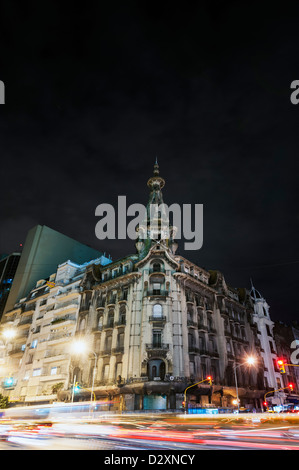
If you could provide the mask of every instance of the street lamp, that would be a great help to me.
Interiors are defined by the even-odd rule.
[[[3,330],[2,335],[7,341],[15,337],[16,333],[16,331],[14,329],[11,328]]]
[[[239,414],[240,402],[239,404],[238,389],[237,376],[236,369],[244,365],[248,365],[251,366],[255,364],[256,362],[256,358],[252,356],[248,356],[246,360],[242,363],[238,365],[234,362],[234,367],[233,365],[234,372],[236,389],[237,401],[238,412]]]
[[[94,351],[90,350],[87,343],[83,340],[77,339],[72,342],[70,348],[72,354],[74,355],[78,355],[83,354],[87,352],[92,353],[94,356],[95,361],[94,362],[91,392],[91,398],[90,400],[92,401],[94,393],[94,384],[96,372],[97,360],[97,355]]]
[[[3,345],[2,346],[4,350],[4,356],[3,358],[7,367],[8,363],[8,353],[7,346],[10,341],[16,336],[16,330],[12,328],[7,328],[3,330],[2,330],[1,334],[5,341],[3,341]],[[8,385],[12,385],[13,383],[13,379],[14,378],[10,377],[4,381],[6,386]]]

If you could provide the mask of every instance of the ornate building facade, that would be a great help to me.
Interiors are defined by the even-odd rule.
[[[86,357],[77,357],[72,364],[72,374],[85,388],[90,386],[94,373],[94,391],[97,397],[108,400],[112,409],[177,409],[181,407],[185,388],[191,384],[201,381],[209,374],[213,379],[213,386],[204,384],[189,391],[188,400],[190,405],[213,403],[219,406],[230,406],[236,397],[236,378],[238,385],[239,397],[242,405],[260,408],[264,391],[264,366],[256,324],[253,318],[254,310],[250,292],[245,289],[235,289],[227,285],[221,272],[207,271],[184,258],[176,254],[177,244],[174,237],[175,227],[170,227],[168,239],[157,233],[155,238],[149,232],[149,208],[151,203],[163,204],[162,189],[165,183],[159,172],[159,168],[156,162],[153,175],[148,182],[150,192],[147,213],[143,222],[139,227],[135,253],[105,266],[90,266],[86,271],[82,284],[82,298],[76,335],[90,344],[93,352],[87,368]],[[243,363],[249,355],[257,359],[253,368]],[[158,232],[160,227],[158,219],[156,226]]]

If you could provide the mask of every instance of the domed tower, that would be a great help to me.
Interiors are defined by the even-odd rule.
[[[174,240],[176,229],[174,226],[170,225],[168,206],[164,203],[163,198],[162,189],[165,185],[165,180],[159,175],[159,167],[157,159],[156,159],[153,172],[153,176],[149,178],[147,185],[150,190],[149,200],[148,201],[144,218],[141,224],[137,228],[138,236],[136,242],[136,247],[139,254],[139,258],[143,258],[149,251],[152,246],[156,244],[159,244],[168,249],[174,254],[177,248],[177,244]]]

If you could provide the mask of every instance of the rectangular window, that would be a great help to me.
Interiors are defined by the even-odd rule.
[[[118,336],[118,347],[123,347],[124,345],[124,333],[120,333]]]
[[[161,291],[161,284],[159,283],[153,283],[153,295],[160,295]]]
[[[162,344],[162,335],[161,330],[153,330],[153,347],[160,348]]]
[[[56,375],[57,373],[57,366],[55,366],[51,368],[51,375]]]
[[[104,380],[107,380],[109,376],[109,364],[106,364],[104,367],[104,372],[103,376]]]
[[[36,376],[40,376],[41,374],[41,368],[36,368],[38,369],[33,369],[33,374],[31,375]]]
[[[120,362],[119,361],[116,365],[116,374],[115,378],[117,379],[120,375],[121,377],[122,369],[122,363]]]
[[[25,381],[29,380],[30,375],[30,371],[28,371],[30,370],[26,371],[23,379]]]

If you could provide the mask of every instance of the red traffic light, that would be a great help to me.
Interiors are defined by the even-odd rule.
[[[281,373],[285,373],[285,364],[283,359],[278,359],[277,362],[278,368],[279,366],[279,370]]]
[[[292,392],[294,388],[294,385],[291,383],[288,384],[288,389],[289,387]]]
[[[212,384],[212,377],[211,376],[207,376],[206,379],[209,383],[211,386]]]

